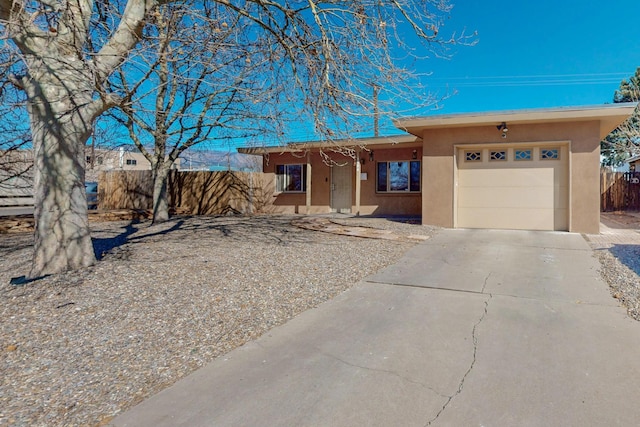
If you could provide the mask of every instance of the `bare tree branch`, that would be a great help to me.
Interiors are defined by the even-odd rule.
[[[41,54],[46,45],[45,41],[48,36],[46,32],[37,27],[34,22],[39,12],[30,13],[25,10],[25,1],[7,0],[0,0],[0,24],[4,24],[8,35],[20,48],[24,53],[35,54]]]
[[[117,29],[109,40],[100,50],[96,55],[94,61],[94,67],[100,79],[106,79],[124,60],[130,52],[133,47],[140,41],[141,36],[141,32],[145,24],[145,18],[150,11],[160,3],[168,3],[151,0],[129,0],[127,3]]]

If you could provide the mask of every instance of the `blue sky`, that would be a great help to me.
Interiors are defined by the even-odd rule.
[[[437,107],[405,113],[408,115],[427,115],[602,104],[612,102],[614,92],[622,79],[630,77],[640,65],[640,27],[637,23],[640,12],[640,0],[611,0],[607,1],[583,0],[490,0],[486,1],[452,0],[454,6],[440,34],[444,39],[452,33],[476,34],[474,46],[453,46],[450,59],[430,58],[408,65],[420,73],[432,73],[421,80],[430,92],[450,96],[438,103]],[[285,139],[289,141],[312,140],[318,138],[309,127],[301,123],[287,129]],[[252,145],[254,141],[234,140],[226,144],[205,145],[201,148],[233,151],[236,145]],[[393,126],[388,118],[381,118],[381,131],[384,135],[402,132]],[[269,137],[264,137],[255,143],[270,145],[283,142]]]
[[[637,23],[640,15],[640,0],[595,1],[591,0],[544,0],[534,1],[494,0],[485,2],[467,1],[455,2],[451,15],[441,33],[447,34],[464,30],[469,34],[478,32],[476,46],[459,46],[453,49],[453,55],[449,60],[429,59],[417,65],[420,72],[433,72],[423,80],[432,91],[442,93],[454,90],[458,93],[439,104],[440,109],[420,112],[421,115],[601,104],[612,101],[613,94],[622,79],[631,76],[640,65],[640,27]]]

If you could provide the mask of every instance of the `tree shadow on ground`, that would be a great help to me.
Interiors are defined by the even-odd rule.
[[[103,259],[106,254],[115,248],[119,247],[127,243],[128,240],[131,235],[138,231],[140,220],[133,220],[125,226],[123,231],[118,235],[111,237],[93,237],[92,240],[94,251],[97,260]]]
[[[388,221],[408,224],[417,225],[421,225],[422,223],[422,218],[419,216],[384,216],[383,218],[387,219]]]
[[[164,224],[170,224],[169,228],[155,231],[139,236],[132,236],[136,233],[150,227],[139,220],[134,220],[125,226],[122,232],[112,237],[95,237],[91,240],[93,241],[94,252],[98,260],[103,259],[105,255],[114,249],[124,245],[125,244],[145,237],[149,237],[167,235],[174,231],[181,229],[182,225],[184,224],[184,220],[173,222],[171,221]]]
[[[108,234],[108,232],[97,230],[93,232],[99,236],[93,238],[94,251],[98,260],[102,260],[106,254],[128,243],[142,243],[161,239],[169,243],[176,241],[193,241],[194,249],[198,249],[198,239],[222,239],[240,242],[258,242],[285,245],[295,243],[306,243],[315,242],[314,233],[310,231],[297,228],[291,224],[292,217],[286,216],[257,216],[227,215],[225,216],[186,216],[174,217],[165,223],[153,224],[149,221],[143,221],[135,220],[129,223],[117,235],[101,237],[101,234]]]
[[[617,244],[607,250],[616,258],[623,264],[638,275],[640,276],[640,245],[624,244]]]
[[[162,233],[167,239],[178,239],[191,238],[196,239],[202,236],[210,238],[219,238],[241,242],[253,241],[280,244],[312,242],[314,233],[297,228],[291,224],[293,218],[289,216],[278,216],[268,215],[264,216],[226,215],[224,216],[187,216],[174,219],[168,222],[178,221],[176,225],[165,231],[159,232],[154,230],[155,227],[149,227],[147,232],[136,235],[130,240],[146,240]],[[174,233],[174,231],[181,231],[181,233]]]

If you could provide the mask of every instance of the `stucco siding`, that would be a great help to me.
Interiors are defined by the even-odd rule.
[[[575,131],[576,132],[571,144],[571,205],[572,209],[571,222],[571,231],[594,234],[599,233],[600,215],[600,155],[599,122],[590,122],[581,124]]]
[[[370,151],[362,150],[360,154],[362,161],[360,167],[361,178],[367,177],[360,181],[361,186],[360,215],[382,215],[417,216],[421,215],[422,197],[421,192],[393,193],[384,194],[376,191],[376,174],[378,162],[401,161],[419,160],[422,156],[422,147],[418,144],[414,144],[407,147],[379,146],[367,147],[374,152],[371,160]],[[309,157],[312,171],[311,182],[311,206],[310,213],[326,213],[331,212],[331,167],[317,151],[312,151]],[[279,213],[306,213],[306,193],[298,193],[274,192],[273,199],[273,211]],[[296,153],[273,154],[265,157],[263,168],[268,180],[272,180],[275,189],[276,171],[276,165],[289,164],[306,164],[307,156]],[[356,213],[356,168],[354,159],[338,153],[324,153],[331,159],[343,167],[350,167],[352,183],[351,187],[352,213]]]
[[[531,145],[549,143],[568,144],[570,150],[569,167],[570,196],[569,211],[569,230],[577,232],[597,233],[599,226],[599,143],[600,123],[596,121],[509,125],[508,138],[503,139],[495,126],[475,126],[450,129],[426,129],[423,134],[423,202],[422,211],[424,224],[453,228],[456,214],[455,199],[456,192],[455,183],[456,171],[455,153],[456,147],[468,145],[483,146]]]

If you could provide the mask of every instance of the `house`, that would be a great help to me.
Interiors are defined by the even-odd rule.
[[[143,154],[133,147],[127,150],[123,147],[116,149],[92,149],[88,146],[85,151],[86,163],[86,175],[87,181],[97,181],[98,173],[103,172],[119,170],[132,171],[151,170],[151,163]],[[175,170],[180,170],[180,157],[173,164],[171,168]]]
[[[263,171],[273,184],[273,211],[285,213],[312,213],[349,212],[361,215],[421,215],[423,224],[454,228],[478,228],[571,231],[585,233],[599,233],[600,203],[599,197],[600,141],[633,113],[635,102],[607,105],[413,117],[400,119],[394,123],[406,135],[338,141],[332,144],[313,142],[282,147],[241,148],[242,153],[263,155]]]
[[[28,205],[33,204],[32,192],[33,186],[33,173],[34,153],[32,149],[0,151],[0,200],[0,204],[14,204],[18,203]],[[89,187],[94,189],[100,172],[119,170],[131,171],[136,170],[151,170],[151,163],[138,151],[125,150],[123,146],[119,149],[93,149],[89,146],[85,150],[86,167],[85,172],[85,181]],[[172,164],[172,169],[180,169],[180,158]],[[9,195],[14,200],[9,200]]]
[[[625,161],[625,166],[626,164],[628,168],[627,172],[640,172],[640,155],[636,155],[629,158]]]

